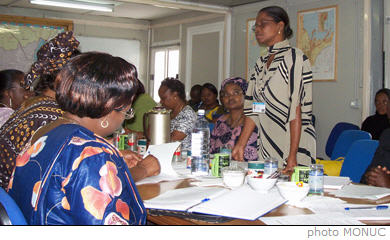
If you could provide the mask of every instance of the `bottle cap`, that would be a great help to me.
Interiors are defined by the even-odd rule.
[[[205,110],[203,109],[199,109],[198,111],[198,115],[203,115],[201,116],[205,115]]]

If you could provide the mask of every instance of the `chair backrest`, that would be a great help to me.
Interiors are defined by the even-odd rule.
[[[335,144],[337,140],[341,133],[345,130],[359,130],[359,127],[356,125],[351,123],[343,122],[339,122],[333,127],[332,131],[331,131],[326,144],[325,151],[328,157],[331,157]]]
[[[362,176],[370,164],[372,160],[379,143],[377,140],[365,139],[363,140],[358,140],[353,143],[350,148],[345,158],[340,172],[340,176],[346,176],[350,178],[352,182],[359,182]]]
[[[0,225],[27,225],[25,218],[21,211],[15,202],[11,197],[4,189],[0,187],[0,205],[1,203],[0,210]]]
[[[353,142],[357,140],[366,139],[371,139],[371,134],[367,132],[360,130],[346,130],[342,132],[337,140],[332,153],[331,156],[331,160],[334,160],[340,157],[345,157],[349,149]]]

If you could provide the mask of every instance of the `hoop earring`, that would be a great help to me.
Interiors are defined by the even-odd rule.
[[[9,107],[12,108],[12,100],[13,99],[9,98]]]
[[[107,128],[109,126],[109,122],[106,120],[105,120],[101,122],[101,127],[103,128]]]

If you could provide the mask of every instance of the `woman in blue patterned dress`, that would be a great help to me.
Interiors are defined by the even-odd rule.
[[[236,78],[230,78],[223,81],[221,89],[221,97],[224,107],[229,112],[218,118],[211,134],[210,145],[210,153],[217,153],[224,147],[233,148],[238,140],[246,117],[243,112],[244,100],[244,95],[248,86],[247,80],[238,77]],[[255,127],[245,147],[244,154],[244,161],[253,161],[258,159],[257,150],[258,129]]]
[[[108,54],[91,52],[74,57],[61,71],[56,79],[56,99],[61,109],[65,111],[64,115],[58,120],[50,123],[41,128],[35,133],[30,142],[17,158],[16,165],[9,184],[9,193],[15,200],[21,209],[28,223],[32,225],[82,225],[145,224],[146,218],[146,212],[129,170],[120,152],[111,144],[103,138],[112,133],[121,126],[124,119],[130,118],[133,113],[131,106],[137,87],[137,72],[135,66],[118,57],[114,57]]]

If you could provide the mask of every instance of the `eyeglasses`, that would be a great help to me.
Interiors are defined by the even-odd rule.
[[[128,120],[133,118],[135,114],[134,110],[135,109],[131,108],[130,109],[126,111],[119,109],[115,109],[115,111],[123,113],[125,115],[125,119]]]
[[[242,95],[244,93],[241,91],[233,91],[231,94],[224,92],[221,93],[222,97],[228,97],[233,96],[233,97]]]
[[[388,103],[388,101],[384,100],[386,101],[375,101],[375,105],[384,104],[382,105],[387,105]]]
[[[275,23],[275,21],[273,20],[261,20],[260,22],[259,20],[260,24],[257,24],[256,22],[256,24],[252,26],[251,30],[252,30],[254,33],[257,27],[264,29],[263,28],[268,25],[268,23],[272,22]]]

